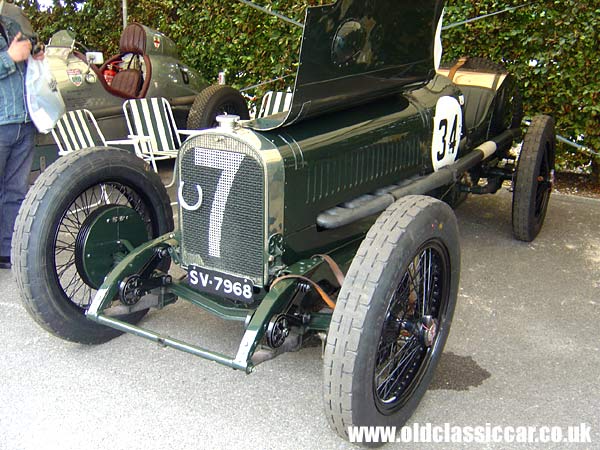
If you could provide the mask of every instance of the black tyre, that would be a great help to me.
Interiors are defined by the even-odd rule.
[[[553,118],[549,116],[535,116],[525,136],[522,146],[513,183],[512,221],[513,233],[518,240],[529,242],[533,241],[540,231],[544,222],[553,185],[555,157],[555,126]]]
[[[457,297],[460,269],[460,253],[457,221],[450,207],[439,200],[422,196],[408,196],[391,205],[377,220],[368,233],[355,256],[340,292],[329,330],[324,358],[324,399],[326,414],[331,425],[339,435],[347,439],[348,426],[402,426],[410,417],[428,387],[448,336]]]
[[[239,92],[230,86],[220,85],[214,85],[208,87],[200,92],[196,97],[188,115],[187,124],[187,129],[191,130],[200,129],[213,128],[217,126],[216,117],[223,114],[237,115],[243,120],[249,119],[249,113],[246,101]]]
[[[81,236],[94,214],[113,205],[125,205],[139,214],[141,230],[146,229],[147,236],[141,236],[142,242],[173,230],[173,219],[168,196],[158,176],[141,160],[128,151],[102,148],[93,148],[76,152],[58,160],[42,173],[28,193],[16,221],[12,252],[13,271],[27,311],[44,328],[53,334],[67,340],[87,344],[99,344],[117,336],[122,332],[93,323],[84,316],[98,288],[81,269]],[[134,324],[143,317],[147,309],[118,317]],[[165,260],[160,268],[167,271],[170,262]],[[116,264],[118,255],[114,254],[114,259]]]

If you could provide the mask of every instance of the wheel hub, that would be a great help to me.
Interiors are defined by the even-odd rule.
[[[86,284],[96,289],[100,287],[106,276],[114,266],[119,256],[127,254],[131,248],[137,247],[146,241],[148,233],[144,221],[138,212],[129,207],[121,205],[104,205],[92,212],[84,221],[76,237],[75,250],[75,262],[78,273]]]
[[[268,327],[266,335],[268,345],[272,348],[278,348],[282,346],[289,334],[289,323],[287,318],[283,315],[279,315],[270,320]]]
[[[430,316],[424,316],[421,321],[419,328],[419,332],[422,343],[427,347],[431,347],[433,344],[438,333],[439,329],[438,321]]]
[[[136,304],[141,298],[145,293],[142,289],[142,278],[138,275],[133,275],[126,278],[120,283],[119,292],[119,297],[122,303],[127,306],[132,306]]]

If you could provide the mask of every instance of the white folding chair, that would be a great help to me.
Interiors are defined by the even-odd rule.
[[[119,145],[132,145],[136,146],[136,141],[131,139],[107,141],[102,133],[94,116],[88,109],[82,109],[67,112],[61,117],[52,131],[52,135],[59,149],[58,153],[60,157],[74,151],[96,146]]]
[[[285,92],[281,91],[268,91],[262,99],[261,106],[257,117],[260,118],[287,111],[290,109],[294,92],[288,91]]]
[[[120,145],[133,145],[136,153],[139,155],[138,142],[132,139],[112,140],[107,141],[104,136],[93,114],[87,109],[67,111],[59,120],[51,132],[54,139],[58,147],[58,155],[63,156],[78,150],[97,146]],[[102,197],[107,201],[109,200],[103,185],[102,188]],[[77,209],[75,213],[80,212]]]
[[[93,114],[87,109],[67,111],[59,120],[55,126],[51,131],[53,137],[58,147],[58,155],[63,156],[78,150],[97,146],[118,145],[134,145],[136,148],[136,142],[130,139],[124,140],[106,140]],[[103,185],[100,192],[104,200],[108,202],[108,196]],[[69,213],[72,214],[82,211],[78,209]],[[100,202],[90,206],[99,206]]]
[[[179,135],[190,136],[198,134],[199,130],[181,130],[177,128],[171,107],[167,100],[163,98],[144,98],[124,101],[123,108],[130,134],[128,137],[138,141],[142,157],[150,162],[154,170],[158,172],[156,161],[161,160],[176,158],[182,143]],[[173,178],[167,187],[173,186],[176,176],[176,167],[174,167]]]

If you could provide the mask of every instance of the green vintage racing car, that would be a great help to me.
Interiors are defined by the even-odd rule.
[[[534,240],[543,223],[552,187],[555,143],[552,118],[538,115],[525,135],[519,157],[511,148],[521,137],[521,106],[514,78],[496,63],[466,57],[444,69],[438,67],[442,1],[343,0],[331,5],[307,8],[299,67],[289,109],[246,122],[231,114],[218,117],[219,125],[187,140],[178,155],[177,224],[165,189],[157,175],[131,153],[113,148],[92,148],[63,157],[41,175],[26,199],[17,222],[12,255],[14,270],[27,310],[42,327],[65,340],[96,345],[126,332],[249,373],[259,364],[314,338],[324,341],[323,393],[325,414],[333,429],[343,437],[353,425],[401,425],[407,421],[426,391],[446,342],[456,304],[460,272],[460,248],[457,222],[451,207],[471,194],[495,193],[505,181],[513,184],[513,230],[517,240]],[[245,323],[245,332],[235,355],[227,355],[147,329],[141,321],[150,308],[163,308],[179,299],[187,301],[222,319]]]

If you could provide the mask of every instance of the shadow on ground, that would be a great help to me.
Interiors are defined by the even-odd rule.
[[[451,352],[445,352],[441,358],[429,389],[434,390],[442,390],[465,391],[471,388],[480,386],[484,381],[491,377],[491,373],[479,366],[471,356],[463,356],[455,354]]]

